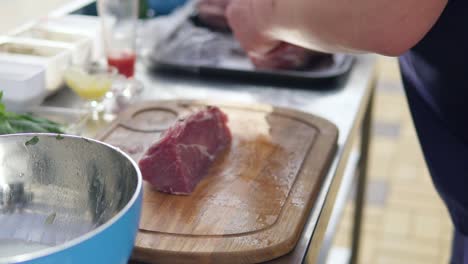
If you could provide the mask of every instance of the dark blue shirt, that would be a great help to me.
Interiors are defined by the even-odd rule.
[[[468,235],[468,0],[450,0],[442,15],[427,35],[413,48],[400,58],[400,63],[404,85],[418,135],[434,184],[447,206],[457,231],[464,235]]]

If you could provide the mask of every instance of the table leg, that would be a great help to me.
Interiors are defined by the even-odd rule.
[[[363,211],[365,202],[367,180],[368,158],[368,154],[370,145],[372,124],[372,116],[374,96],[374,89],[372,89],[368,105],[365,114],[362,125],[360,149],[361,155],[358,167],[358,172],[355,203],[353,228],[352,233],[352,245],[350,263],[357,264],[360,242]]]

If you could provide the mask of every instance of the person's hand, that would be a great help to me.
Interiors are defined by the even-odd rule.
[[[226,9],[230,1],[231,0],[200,0],[197,4],[196,8],[197,8],[199,18],[206,24],[216,29],[225,30],[229,29],[229,27],[225,14]]]
[[[229,24],[236,38],[240,43],[245,52],[252,58],[260,58],[264,55],[275,50],[281,45],[281,41],[274,38],[268,33],[268,22],[265,17],[261,17],[261,13],[257,12],[256,8],[261,8],[260,2],[270,1],[268,0],[231,0],[231,1],[226,10],[226,16]]]
[[[206,24],[211,27],[218,29],[227,29],[231,28],[238,41],[254,63],[257,62],[261,65],[267,65],[267,58],[263,58],[263,55],[280,43],[279,41],[273,41],[262,48],[256,44],[263,45],[268,39],[261,36],[256,36],[259,31],[255,22],[256,21],[250,21],[253,19],[251,11],[249,8],[251,1],[225,0],[199,0],[196,7],[197,9],[199,18]],[[254,40],[259,37],[258,41]],[[228,18],[230,19],[228,24]]]
[[[255,66],[260,69],[299,69],[304,67],[309,63],[310,59],[318,54],[322,54],[301,47],[284,42],[274,37],[271,31],[274,25],[269,21],[268,4],[272,0],[231,0],[231,3],[227,6],[226,14],[229,24],[236,38]]]

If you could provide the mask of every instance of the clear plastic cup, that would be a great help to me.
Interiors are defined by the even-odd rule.
[[[135,68],[136,54],[136,47],[139,1],[137,0],[98,0],[98,14],[102,21],[104,46],[108,64],[116,68],[119,72],[121,74],[129,78],[133,77]]]

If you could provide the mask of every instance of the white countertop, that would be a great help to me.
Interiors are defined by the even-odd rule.
[[[74,11],[95,1],[96,0],[0,0],[0,34],[6,34],[18,28],[48,16],[60,16]]]

